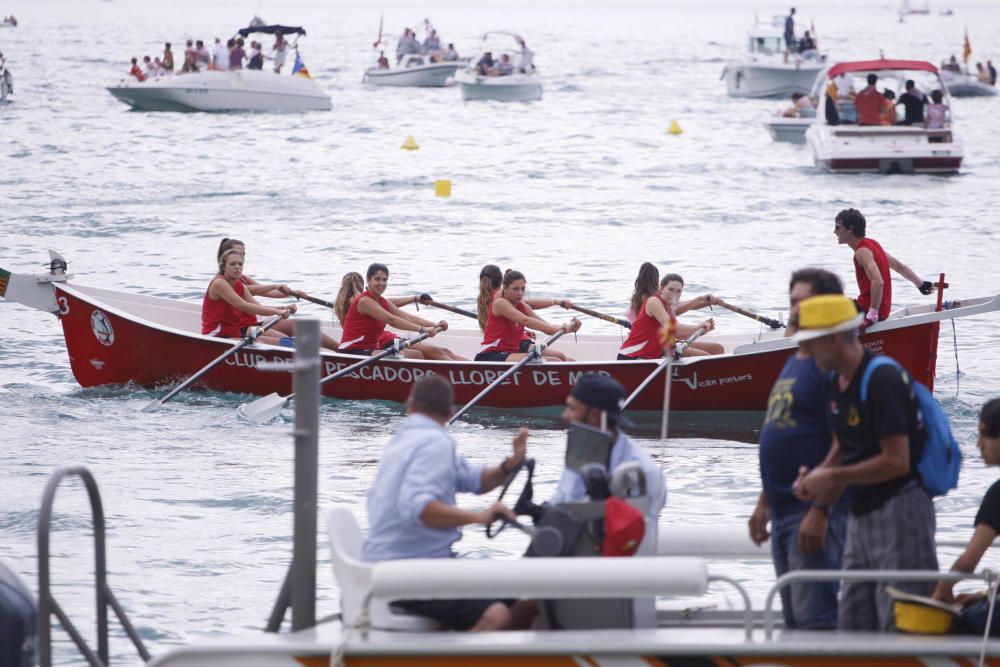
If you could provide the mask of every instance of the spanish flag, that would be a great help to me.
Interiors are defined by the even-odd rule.
[[[11,275],[10,273],[0,268],[0,297],[4,297]]]
[[[292,73],[293,75],[311,79],[311,76],[308,70],[304,64],[297,49],[296,50],[295,61],[293,66]]]
[[[972,51],[966,27],[965,32],[963,50],[963,63],[967,64]]]

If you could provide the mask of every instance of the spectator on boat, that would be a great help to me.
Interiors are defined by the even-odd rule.
[[[525,40],[521,37],[517,37],[516,40],[520,48],[518,68],[523,73],[529,73],[533,72],[535,68],[533,62],[534,53],[526,44]]]
[[[716,305],[725,306],[725,302],[720,298],[710,294],[706,294],[681,302],[684,286],[684,278],[678,273],[667,273],[659,282],[660,294],[670,305],[673,313],[677,316],[692,310],[698,310]],[[696,341],[687,346],[684,351],[684,356],[694,356],[723,354],[725,350],[721,344],[703,341]],[[710,318],[699,325],[678,324],[677,337],[682,339],[690,337],[702,326],[706,327],[708,332],[714,330],[715,326],[714,318]]]
[[[243,63],[246,58],[246,54],[244,50],[244,41],[242,38],[238,38],[232,41],[232,45],[229,56],[229,70],[239,70],[243,68]]]
[[[168,74],[173,74],[175,67],[173,53],[171,47],[171,43],[167,42],[165,44],[162,62],[164,68]]]
[[[140,82],[145,81],[146,77],[142,69],[138,64],[138,59],[134,57],[131,60],[131,68],[129,74],[134,77]]]
[[[166,75],[166,71],[160,58],[161,57],[155,57],[153,63],[153,67],[155,72],[155,76],[160,77]]]
[[[390,69],[390,64],[388,59],[385,55],[384,51],[380,51],[379,57],[377,63],[378,69]]]
[[[512,441],[512,453],[494,467],[471,463],[457,453],[457,445],[446,429],[454,401],[453,388],[444,378],[429,373],[414,383],[406,403],[407,416],[382,453],[375,479],[367,495],[369,530],[362,547],[361,559],[371,562],[399,559],[456,557],[453,546],[461,537],[460,527],[471,525],[490,525],[499,515],[510,520],[517,519],[513,511],[498,501],[479,511],[456,508],[455,497],[458,492],[485,494],[502,484],[507,475],[519,466],[525,457],[528,431],[522,427]],[[393,602],[408,612],[435,619],[448,629],[463,631],[491,631],[529,627],[531,617],[520,623],[516,613],[517,603],[497,599],[468,600],[405,600]]]
[[[879,125],[885,104],[885,98],[878,90],[876,86],[878,78],[876,74],[870,73],[867,77],[868,86],[858,93],[854,100],[854,106],[857,111],[858,125]]]
[[[479,327],[484,332],[488,320],[489,310],[493,300],[502,287],[503,273],[497,265],[488,264],[482,268],[480,274],[479,293],[477,297],[477,316]],[[570,309],[573,305],[571,300],[542,297],[526,297],[522,300],[534,310],[540,310],[558,305],[565,309]],[[526,332],[524,337],[530,341],[533,337]]]
[[[938,570],[935,542],[935,510],[930,494],[922,485],[915,467],[922,453],[925,430],[909,375],[896,364],[877,367],[869,376],[866,400],[861,399],[861,379],[874,355],[860,343],[858,327],[864,316],[857,313],[853,303],[845,296],[826,295],[809,298],[799,303],[797,342],[823,373],[829,374],[827,413],[835,439],[824,462],[810,470],[803,466],[793,488],[797,498],[809,503],[833,504],[846,486],[851,496],[843,564],[845,570]],[[886,590],[888,582],[846,581],[842,585],[837,626],[840,631],[891,631],[894,626],[893,603]],[[931,595],[934,583],[899,580],[892,585],[912,594]]]
[[[973,573],[984,555],[1000,532],[1000,479],[991,485],[984,496],[974,520],[974,533],[964,550],[951,567],[952,572]],[[963,630],[982,636],[985,632],[987,615],[989,611],[989,599],[983,595],[959,595],[957,600],[952,590],[956,582],[939,580],[932,597],[946,603],[964,603],[962,614]],[[985,464],[989,466],[1000,465],[1000,398],[995,398],[986,402],[981,409],[979,417],[977,444]],[[1000,616],[994,613],[990,634],[997,636],[1000,624]]]
[[[981,83],[988,85],[992,85],[991,82],[991,77],[990,73],[988,69],[984,67],[982,63],[976,63],[977,73],[977,80]]]
[[[987,69],[989,73],[989,83],[992,87],[996,85],[997,75],[997,71],[993,64],[991,60],[988,60],[986,64]]]
[[[764,422],[760,432],[759,454],[762,489],[748,523],[750,538],[759,545],[769,538],[776,577],[797,570],[841,570],[848,510],[846,496],[831,504],[805,502],[795,497],[792,488],[801,466],[812,468],[823,462],[830,450],[832,438],[826,415],[828,379],[801,347],[797,352],[789,357],[771,390]],[[781,589],[781,604],[785,627],[789,629],[834,629],[837,625],[838,582],[797,582]],[[798,304],[808,298],[824,294],[843,294],[842,282],[832,273],[823,269],[807,268],[792,273],[789,291],[790,319],[786,335],[794,334]]]
[[[504,274],[500,290],[493,295],[487,315],[482,344],[479,352],[475,357],[475,361],[517,361],[523,358],[533,344],[525,336],[525,328],[551,335],[561,330],[566,333],[578,331],[582,323],[576,318],[561,325],[554,325],[538,317],[531,306],[525,301],[526,279],[521,272],[509,269]],[[564,361],[573,360],[560,352],[547,347],[541,354],[546,359]]]
[[[815,117],[815,108],[808,96],[798,92],[796,92],[791,95],[792,106],[786,109],[782,114],[783,117],[789,117],[793,118],[800,117]]]
[[[480,58],[476,63],[476,67],[478,74],[483,76],[488,75],[490,70],[494,67],[494,63],[491,52],[487,51]]]
[[[293,296],[299,299],[309,295],[301,290],[294,290],[285,284],[261,284],[244,272],[240,277],[246,292],[254,297],[279,298],[285,298]],[[223,238],[216,255],[220,257],[229,250],[235,250],[243,256],[245,269],[246,253],[246,245],[238,239]],[[295,335],[292,320],[285,319],[273,327],[271,331],[290,337]],[[259,322],[256,315],[251,313],[242,313],[240,321],[240,328],[257,326]],[[334,350],[338,349],[339,341],[321,332],[321,346],[328,349]]]
[[[287,57],[288,43],[281,32],[275,32],[275,41],[272,47],[272,58],[274,61],[274,73],[279,75]]]
[[[183,73],[188,73],[197,71],[196,58],[197,52],[194,46],[193,40],[187,39],[184,52],[184,59],[181,71]]]
[[[224,45],[219,37],[216,37],[211,55],[211,69],[225,71],[229,71],[229,50],[231,47],[231,43]]]
[[[347,312],[344,317],[341,352],[366,356],[392,347],[398,335],[385,331],[386,326],[422,334],[428,332],[431,337],[448,329],[448,323],[444,320],[434,323],[403,311],[395,304],[383,296],[388,283],[389,271],[384,264],[374,263],[366,270],[367,290],[351,298]],[[404,357],[459,361],[466,360],[448,349],[425,342],[419,342],[402,351]],[[414,295],[411,299],[415,302],[419,297]]]
[[[263,68],[264,59],[260,43],[252,40],[248,58],[248,62],[247,69],[252,70],[262,70]]]
[[[885,88],[883,92],[883,96],[885,100],[885,105],[883,109],[880,125],[894,125],[896,121],[895,93],[890,88]]]
[[[810,31],[806,30],[804,33],[803,38],[799,41],[798,48],[799,53],[805,57],[811,52],[815,52],[817,47],[815,42],[811,35]]]
[[[142,65],[144,73],[147,79],[157,77],[157,70],[156,66],[149,55],[145,55],[143,58],[143,65]]]
[[[202,334],[223,338],[241,338],[247,334],[249,324],[242,324],[244,314],[253,316],[255,325],[257,316],[279,316],[287,318],[296,311],[296,306],[292,305],[276,308],[268,307],[258,304],[241,279],[244,262],[244,257],[238,250],[232,248],[222,253],[218,259],[219,272],[213,279],[205,294],[202,310]],[[259,342],[280,346],[282,336],[272,331],[266,331],[258,338]]]
[[[934,90],[931,94],[931,100],[927,106],[927,114],[923,124],[926,129],[941,129],[946,127],[947,121],[948,106],[943,103],[943,93],[939,90]]]
[[[397,44],[397,64],[399,64],[406,55],[413,54],[419,54],[421,50],[420,44],[417,40],[414,32],[408,28],[404,30],[404,34],[399,40]]]
[[[791,7],[788,15],[785,20],[783,37],[786,46],[784,54],[784,62],[787,63],[789,53],[795,51],[794,22],[794,16],[796,12],[795,8]]]
[[[866,220],[859,210],[849,208],[839,212],[835,219],[834,233],[839,244],[846,245],[852,250],[859,295],[855,301],[859,312],[864,313],[864,327],[888,318],[891,310],[892,296],[892,287],[890,269],[909,280],[924,295],[930,295],[937,287],[930,282],[921,280],[919,276],[907,266],[886,252],[878,242],[866,236]]]
[[[490,70],[489,74],[496,76],[508,76],[513,74],[513,65],[508,54],[501,54],[500,60],[494,69]]]
[[[441,42],[436,30],[432,29],[429,34],[425,39],[422,45],[422,52],[426,54],[432,54],[441,49]]]
[[[209,68],[211,63],[211,55],[208,49],[202,40],[197,40],[195,44],[195,63],[198,70],[204,70]]]
[[[963,73],[962,72],[961,67],[957,61],[956,55],[951,55],[949,61],[945,64],[942,65],[942,69],[948,71],[959,74]]]
[[[453,62],[459,60],[459,55],[456,50],[453,44],[449,43],[447,47],[441,55],[441,60],[447,62]]]
[[[905,87],[906,91],[900,97],[895,105],[904,105],[904,125],[922,125],[924,122],[924,107],[927,103],[927,96],[915,86],[915,82],[912,79],[905,82]]]

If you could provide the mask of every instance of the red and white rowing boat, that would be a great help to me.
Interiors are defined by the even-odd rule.
[[[55,314],[61,321],[73,374],[82,387],[130,384],[149,388],[166,386],[190,376],[238,342],[201,335],[201,304],[80,285],[61,274],[31,275],[11,274],[0,269],[0,297]],[[715,335],[702,339],[723,344],[727,353],[718,356],[686,358],[673,365],[671,407],[679,411],[764,411],[770,389],[795,344],[776,332],[768,331],[752,336]],[[564,337],[556,346],[578,361],[533,363],[521,369],[484,398],[481,405],[504,408],[541,408],[562,405],[570,388],[584,372],[594,371],[616,377],[631,392],[652,372],[657,361],[615,361],[621,338],[613,335],[582,335],[574,340]],[[342,399],[368,399],[405,402],[411,383],[429,373],[439,374],[452,382],[458,404],[466,403],[511,366],[507,363],[431,361],[387,358],[322,387],[324,396]],[[895,357],[916,378],[933,388],[940,321],[1000,310],[1000,295],[947,302],[939,310],[930,305],[898,310],[887,320],[869,328],[861,339],[868,349]],[[236,353],[204,376],[195,386],[202,389],[263,395],[291,393],[291,374],[261,370],[268,364],[291,363],[294,350],[257,343]],[[449,330],[432,341],[470,358],[476,353],[482,336],[478,330]],[[633,410],[658,410],[662,407],[664,382],[652,382],[632,404]],[[324,376],[358,362],[360,357],[323,351]],[[339,339],[339,329],[331,325],[323,330]]]

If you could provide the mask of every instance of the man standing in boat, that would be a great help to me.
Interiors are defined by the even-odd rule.
[[[527,429],[521,429],[513,439],[513,452],[494,467],[473,464],[456,453],[456,444],[445,428],[452,413],[453,391],[449,383],[436,375],[427,375],[414,384],[407,401],[408,416],[383,451],[377,475],[368,496],[369,533],[363,545],[362,558],[367,562],[412,558],[455,558],[452,547],[461,537],[460,527],[475,524],[488,525],[499,515],[514,520],[514,513],[498,501],[477,512],[460,509],[454,505],[456,492],[484,494],[500,485],[508,474],[520,464],[526,453]],[[482,599],[478,600],[408,600],[395,603],[409,612],[435,619],[448,628],[457,630],[484,631],[510,629],[516,624],[508,601]]]
[[[784,35],[784,41],[786,45],[784,56],[784,62],[787,63],[789,53],[793,53],[797,50],[795,48],[794,25],[794,16],[796,12],[795,8],[793,6],[789,11],[789,15],[785,18]]]
[[[828,386],[828,412],[835,440],[824,462],[810,471],[804,465],[793,488],[797,497],[806,502],[832,505],[846,486],[851,494],[843,563],[844,570],[938,570],[935,542],[936,515],[930,493],[922,486],[916,466],[923,452],[925,429],[909,375],[897,365],[882,365],[870,372],[866,397],[862,400],[862,379],[874,355],[860,344],[858,327],[864,318],[846,296],[828,295],[809,298],[799,303],[797,342],[812,357],[820,370],[831,375]],[[843,584],[838,615],[838,630],[890,632],[896,622],[886,582],[847,581]],[[896,581],[892,585],[909,593],[928,596],[934,591],[934,582]]]
[[[849,208],[839,212],[835,219],[834,233],[839,244],[848,245],[853,251],[855,272],[859,290],[859,295],[856,300],[858,311],[865,314],[864,323],[865,327],[888,318],[891,310],[892,298],[892,290],[890,269],[909,280],[923,295],[930,295],[934,290],[936,285],[922,279],[906,265],[886,252],[878,242],[866,236],[866,219],[857,209]]]
[[[795,570],[841,570],[847,518],[847,502],[843,499],[833,504],[803,502],[794,496],[792,488],[801,466],[815,467],[825,459],[831,447],[832,437],[826,415],[826,397],[827,377],[801,348],[788,359],[771,391],[764,423],[760,433],[760,466],[762,486],[757,505],[748,522],[751,539],[759,545],[770,538],[776,577]],[[838,582],[797,582],[781,589],[781,600],[785,627],[792,629],[835,629],[837,624]],[[832,272],[816,268],[805,268],[793,273],[790,282],[790,322],[787,328],[789,336],[795,332],[798,304],[805,299],[822,294],[844,294],[841,282]],[[770,520],[771,532],[766,529]]]

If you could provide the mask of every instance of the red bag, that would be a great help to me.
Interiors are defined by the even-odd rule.
[[[611,495],[605,502],[605,535],[601,552],[602,556],[630,556],[634,555],[643,539],[645,530],[644,518],[641,512],[623,499]]]

